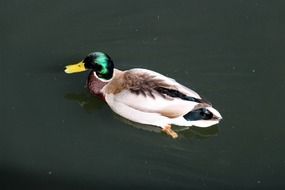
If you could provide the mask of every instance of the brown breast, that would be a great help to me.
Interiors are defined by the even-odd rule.
[[[107,82],[103,82],[101,81],[95,76],[94,75],[93,71],[91,71],[88,77],[87,84],[87,88],[88,86],[89,92],[93,95],[98,96],[102,98],[103,98],[103,95],[100,90],[107,84]]]

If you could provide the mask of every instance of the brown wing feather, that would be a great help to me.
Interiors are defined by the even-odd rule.
[[[123,72],[117,70],[115,76],[113,79],[108,85],[109,86],[105,89],[107,93],[117,94],[124,90],[128,90],[132,93],[137,95],[141,95],[155,99],[156,95],[158,95],[164,98],[169,100],[173,100],[173,98],[178,98],[189,101],[193,101],[199,103],[203,103],[204,100],[185,95],[185,94],[179,91],[175,85],[172,85],[166,82],[162,79],[157,78],[156,76],[146,72],[135,72],[131,70]]]
[[[174,87],[166,83],[162,80],[161,79],[157,79],[155,76],[151,75],[148,73],[139,73],[141,74],[135,73],[135,74],[131,72],[127,71],[128,72],[125,72],[123,76],[125,81],[124,86],[125,89],[129,89],[132,93],[134,93],[138,95],[141,94],[145,96],[149,96],[153,98],[155,98],[154,93],[156,93],[165,98],[169,98],[162,93],[159,93],[156,89],[159,87],[161,87],[173,89]]]

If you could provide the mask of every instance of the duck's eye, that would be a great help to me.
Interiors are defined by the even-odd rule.
[[[102,69],[102,65],[98,64],[94,64],[94,70],[100,72]]]

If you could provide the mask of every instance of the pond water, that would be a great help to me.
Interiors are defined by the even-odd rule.
[[[238,1],[121,1],[99,1],[89,0],[85,1],[65,0],[54,1],[16,0],[5,0],[0,3],[0,32],[1,36],[0,51],[1,74],[0,83],[1,87],[0,168],[1,189],[16,189],[23,187],[34,189],[106,189],[110,188],[165,189],[216,189],[285,188],[284,115],[285,75],[284,52],[285,14],[283,1],[242,0]],[[173,78],[196,91],[211,102],[222,113],[223,121],[218,125],[204,129],[194,127],[178,132],[179,138],[174,140],[151,127],[134,124],[114,114],[106,104],[99,99],[90,95],[85,87],[87,73],[67,75],[63,72],[64,66],[81,60],[87,54],[93,51],[105,51],[113,58],[116,67],[124,70],[137,67],[151,69]]]

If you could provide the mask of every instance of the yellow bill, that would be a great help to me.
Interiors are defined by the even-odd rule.
[[[80,62],[76,64],[70,65],[68,65],[66,66],[64,72],[69,74],[73,73],[82,72],[87,70],[84,65],[83,61]]]

